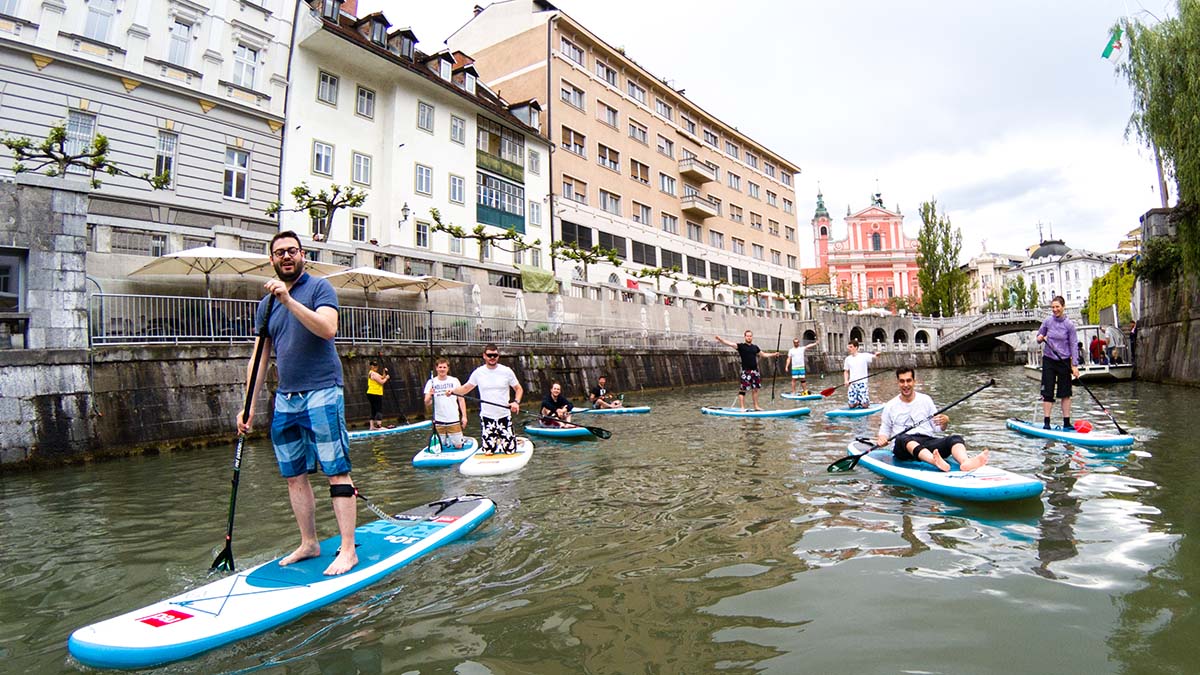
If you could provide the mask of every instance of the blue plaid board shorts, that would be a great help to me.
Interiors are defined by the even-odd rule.
[[[331,476],[350,472],[349,439],[344,416],[344,396],[342,387],[334,386],[307,392],[291,393],[276,392],[271,437],[280,471],[283,477],[288,478],[316,472],[318,465],[324,474]]]
[[[861,381],[850,384],[848,390],[848,403],[850,407],[860,406],[865,407],[870,405],[869,394],[867,382]]]

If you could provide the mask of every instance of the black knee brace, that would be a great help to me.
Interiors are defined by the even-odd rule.
[[[330,484],[330,497],[333,498],[345,497],[354,498],[357,494],[357,490],[353,485],[347,484]]]

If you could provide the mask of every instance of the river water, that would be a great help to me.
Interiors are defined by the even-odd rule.
[[[586,418],[614,433],[609,441],[539,442],[532,464],[513,476],[468,480],[452,469],[416,470],[410,464],[422,432],[354,444],[354,480],[369,498],[393,512],[464,491],[485,493],[498,503],[498,513],[471,535],[405,567],[376,586],[280,628],[166,668],[166,672],[380,673],[897,673],[1191,673],[1198,661],[1200,569],[1197,455],[1186,411],[1200,411],[1200,390],[1138,383],[1091,387],[1139,442],[1128,454],[1095,454],[1005,431],[1005,416],[1032,417],[1036,387],[1018,368],[926,370],[918,374],[923,390],[945,405],[994,376],[998,383],[947,413],[975,448],[991,447],[993,464],[1044,479],[1048,490],[1037,501],[981,506],[935,498],[886,481],[862,468],[844,475],[824,471],[856,432],[872,431],[878,420],[832,421],[820,414],[835,402],[818,402],[807,419],[741,420],[700,415],[699,405],[733,405],[733,385],[627,395],[627,402],[654,406],[652,414]],[[84,669],[65,652],[71,630],[200,585],[223,542],[233,442],[226,446],[0,477],[0,672],[69,673]],[[296,542],[295,527],[268,443],[249,443],[241,477],[234,551],[242,569],[289,552]],[[1077,415],[1108,431],[1109,423],[1080,390]],[[885,374],[870,381],[874,399],[894,395],[894,378]],[[327,498],[321,498],[317,517],[324,537],[334,534]],[[791,403],[771,398],[769,382],[763,392],[767,408]]]

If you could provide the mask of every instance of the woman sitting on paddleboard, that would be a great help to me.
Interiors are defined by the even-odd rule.
[[[573,406],[569,400],[562,394],[562,385],[555,380],[551,385],[549,392],[544,396],[541,407],[542,422],[544,426],[559,426],[561,422],[570,423]],[[555,418],[550,420],[545,418]]]

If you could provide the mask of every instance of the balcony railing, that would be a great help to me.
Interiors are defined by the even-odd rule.
[[[684,178],[702,182],[713,182],[717,180],[717,176],[715,170],[702,161],[695,158],[688,157],[679,161],[679,173]]]
[[[683,212],[689,215],[702,218],[715,217],[719,215],[719,210],[716,204],[705,198],[699,195],[687,195],[682,198],[681,203],[681,208]]]

